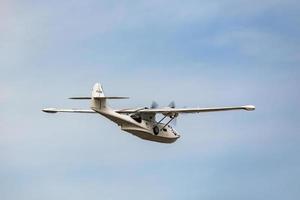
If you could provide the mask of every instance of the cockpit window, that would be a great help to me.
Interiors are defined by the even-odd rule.
[[[142,120],[141,116],[137,114],[133,114],[132,116],[131,114],[131,118],[135,120],[136,122],[141,123],[142,121]]]

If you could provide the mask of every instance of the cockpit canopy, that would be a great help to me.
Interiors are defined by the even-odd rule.
[[[144,120],[150,122],[155,122],[155,114],[151,113],[152,114],[144,114],[138,113],[134,113],[130,115],[130,117],[139,123],[143,122],[141,121]]]
[[[136,121],[136,122],[141,123],[142,122],[142,118],[140,114],[135,113],[135,114],[130,115],[130,117]]]

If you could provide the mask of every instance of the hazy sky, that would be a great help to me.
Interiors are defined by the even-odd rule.
[[[181,199],[250,199],[296,200],[300,198],[300,109],[299,105],[300,97],[299,87],[300,83],[300,2],[291,0],[225,0],[221,1],[201,0],[104,1],[95,0],[49,1],[29,1],[0,0],[0,200],[105,199]],[[109,105],[120,108],[150,105],[154,99],[163,107],[175,100],[178,107],[189,106],[224,106],[252,104],[258,108],[253,112],[242,111],[188,115],[180,115],[175,129],[183,136],[175,143],[169,145],[145,141],[119,130],[117,126],[99,115],[79,114],[64,114],[50,115],[39,111],[46,107],[71,108],[88,108],[90,102],[68,100],[67,97],[77,95],[90,95],[92,85],[96,82],[102,83],[106,94],[131,96],[131,100],[113,101]]]

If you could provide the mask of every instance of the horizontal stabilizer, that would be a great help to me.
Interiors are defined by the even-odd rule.
[[[114,96],[106,96],[104,97],[93,97],[94,100],[95,99],[129,99],[129,97]],[[92,99],[92,97],[71,97],[68,99],[79,100],[87,100]]]
[[[129,97],[114,96],[113,96],[107,96],[103,97],[94,97],[94,99],[129,99]]]
[[[79,100],[87,100],[92,98],[90,97],[71,97],[68,99]]]

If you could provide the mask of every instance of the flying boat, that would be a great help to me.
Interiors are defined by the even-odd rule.
[[[117,124],[122,130],[132,134],[142,139],[162,143],[173,143],[181,136],[170,124],[174,119],[175,121],[180,114],[196,113],[211,112],[226,111],[239,110],[251,111],[255,110],[255,106],[251,105],[225,107],[193,108],[176,108],[174,102],[171,102],[168,107],[159,108],[157,103],[153,102],[149,108],[145,107],[125,109],[114,109],[109,106],[107,102],[108,100],[117,99],[128,99],[128,97],[118,96],[105,96],[102,85],[97,83],[93,86],[92,95],[87,97],[83,96],[79,97],[70,97],[70,99],[79,100],[90,100],[90,109],[68,109],[46,108],[41,111],[48,113],[86,113],[99,114],[107,118]],[[156,118],[157,114],[161,114],[162,118],[158,120]]]

